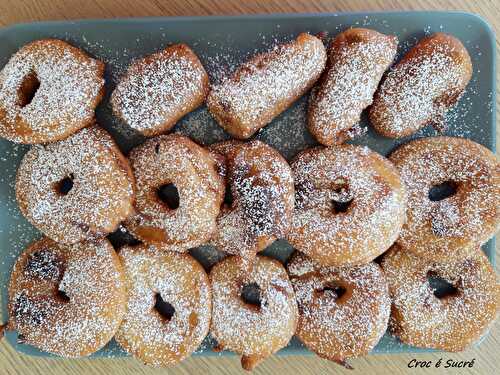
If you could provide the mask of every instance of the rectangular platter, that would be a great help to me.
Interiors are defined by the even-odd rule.
[[[469,138],[495,151],[495,38],[489,26],[480,18],[471,14],[451,12],[388,12],[384,13],[299,14],[212,17],[151,18],[46,22],[14,25],[0,30],[0,66],[4,65],[12,54],[23,45],[33,40],[44,38],[58,38],[66,40],[106,63],[106,97],[97,110],[97,122],[112,134],[125,153],[144,140],[113,118],[107,101],[117,80],[132,60],[159,50],[171,43],[183,42],[191,46],[205,66],[213,82],[217,82],[224,75],[255,52],[266,50],[277,42],[288,40],[304,30],[314,34],[325,30],[332,36],[352,26],[372,28],[383,33],[397,35],[399,42],[398,58],[421,38],[427,34],[440,31],[451,33],[462,41],[471,56],[474,68],[473,78],[460,102],[447,116],[448,128],[446,134]],[[3,323],[7,320],[7,285],[12,266],[17,256],[29,243],[41,235],[21,215],[16,204],[13,186],[17,167],[27,147],[0,140],[0,279]],[[305,128],[307,94],[257,134],[257,138],[275,147],[288,159],[292,158],[297,152],[316,143]],[[205,145],[228,138],[208,113],[204,106],[184,117],[173,130],[182,133]],[[428,127],[411,137],[396,141],[376,135],[372,129],[352,143],[367,145],[384,155],[411,138],[434,135],[435,131]],[[392,353],[426,351],[400,344],[396,339],[386,334],[372,353]],[[293,249],[281,239],[263,252],[284,262]],[[17,351],[34,356],[51,356],[32,347],[18,343],[16,333],[8,332],[6,338]],[[218,256],[212,248],[204,247],[190,251],[205,267],[209,267]],[[115,343],[111,342],[93,357],[126,356]],[[295,338],[279,354],[310,354]],[[494,264],[495,245],[494,239],[483,245],[483,250]],[[209,338],[194,355],[219,355],[210,350],[211,342]],[[362,125],[369,125],[363,116]]]

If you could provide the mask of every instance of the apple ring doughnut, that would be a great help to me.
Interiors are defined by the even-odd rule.
[[[390,314],[391,300],[389,294],[388,286],[381,268],[373,262],[358,266],[346,267],[322,267],[303,254],[296,252],[288,262],[287,269],[297,297],[299,317],[296,335],[308,348],[323,358],[334,361],[347,367],[346,359],[368,354],[375,346],[386,331]]]
[[[413,134],[426,125],[431,124],[438,130],[442,131],[446,130],[445,121],[446,112],[459,100],[471,78],[473,69],[470,56],[461,42],[455,37],[442,33],[437,33],[420,40],[387,75],[376,93],[369,115],[370,121],[375,130],[386,137],[399,138]]]
[[[23,343],[35,346],[41,350],[69,358],[74,358],[90,355],[98,350],[111,340],[118,328],[126,312],[126,292],[122,266],[110,243],[106,240],[96,243],[90,242],[68,246],[56,243],[49,238],[45,237],[28,246],[15,263],[9,285],[9,298],[8,309],[10,318],[7,330],[17,330]]]
[[[406,190],[395,167],[384,157],[364,146],[357,146],[345,144],[327,148],[317,147],[303,151],[292,161],[291,166],[295,181],[296,203],[292,227],[288,235],[288,241],[298,250],[304,253],[320,264],[327,266],[355,265],[367,263],[388,249],[397,238],[405,220],[406,202]]]
[[[137,188],[136,214],[124,224],[134,236],[143,242],[157,244],[162,243],[162,248],[171,248],[175,251],[184,251],[206,243],[216,229],[216,220],[224,194],[224,184],[216,169],[216,162],[209,152],[186,137],[174,134],[151,138],[131,151],[129,158],[136,180]],[[165,190],[170,191],[170,195],[164,194]]]
[[[233,201],[224,203],[217,219],[217,228],[211,240],[211,244],[223,251],[230,254],[238,255],[244,263],[242,267],[250,267],[255,254],[263,249],[279,238],[285,237],[289,230],[292,218],[294,202],[294,190],[292,173],[286,160],[274,149],[259,141],[255,140],[247,143],[232,141],[223,142],[209,147],[212,153],[218,161],[219,172],[225,180]]]
[[[295,101],[309,90],[320,76],[325,66],[326,60],[326,52],[322,41],[318,38],[306,33],[301,33],[294,41],[280,45],[267,52],[255,56],[236,70],[234,74],[212,89],[207,98],[207,106],[209,110],[223,128],[234,137],[240,139],[247,139],[269,123]]]
[[[61,40],[45,39],[32,42],[24,46],[12,56],[0,73],[0,136],[14,142],[31,144],[53,142],[66,138],[71,134],[93,123],[95,109],[104,95],[104,63],[91,58],[81,50]]]
[[[259,363],[288,344],[296,329],[297,317],[297,305],[293,288],[284,267],[276,260],[262,256],[257,256],[251,275],[242,275],[239,262],[235,256],[226,258],[214,266],[209,275],[213,293],[213,303],[211,333],[217,341],[219,350],[227,349],[242,355],[241,362],[244,369],[251,370]],[[245,294],[246,288],[252,288],[253,296],[250,300],[251,293]]]
[[[445,262],[434,262],[409,252],[395,244],[384,257],[382,263],[392,297],[392,314],[389,327],[392,333],[403,342],[414,346],[455,352],[464,350],[472,344],[480,340],[497,316],[500,304],[500,287],[494,271],[482,251],[478,248],[467,258],[455,258]],[[432,280],[448,283],[447,289],[440,291],[432,286]]]
[[[127,246],[121,249],[119,255],[124,267],[126,284],[128,291],[128,305],[127,312],[115,337],[119,345],[147,365],[158,366],[173,366],[191,355],[200,345],[208,333],[211,319],[212,297],[208,277],[201,265],[191,255],[168,251],[160,245],[145,245]]]
[[[492,152],[480,145],[467,139],[450,137],[430,137],[412,141],[398,148],[389,157],[399,171],[402,180],[407,187],[408,195],[408,203],[407,220],[397,241],[407,250],[419,256],[438,261],[460,259],[467,256],[494,235],[500,224],[500,165]],[[434,196],[435,191],[440,192],[447,193]]]
[[[328,146],[342,143],[364,131],[358,124],[363,110],[372,103],[373,96],[384,73],[388,68],[396,55],[398,42],[396,37],[385,35],[373,30],[361,28],[351,28],[337,35],[330,45],[327,68],[310,98],[308,114],[308,129],[319,142]]]
[[[20,210],[27,219],[43,233],[57,242],[69,244],[103,237],[117,229],[121,221],[126,219],[133,211],[133,204],[135,197],[135,186],[133,176],[127,160],[121,153],[118,147],[107,132],[96,125],[83,129],[67,139],[50,144],[33,146],[24,156],[17,172],[16,183],[16,197]]]

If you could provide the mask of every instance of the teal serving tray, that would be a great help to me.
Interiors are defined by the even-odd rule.
[[[488,24],[476,15],[452,12],[392,12],[386,13],[297,14],[216,17],[149,18],[47,22],[16,25],[0,29],[0,66],[4,65],[12,54],[23,45],[33,40],[50,37],[64,39],[106,62],[106,98],[97,110],[97,122],[111,133],[125,153],[145,139],[111,116],[108,100],[118,78],[133,59],[155,52],[171,43],[184,42],[191,46],[199,56],[214,82],[257,51],[264,51],[277,42],[288,40],[304,30],[313,33],[327,31],[331,37],[349,27],[366,27],[397,36],[400,42],[398,58],[421,38],[427,34],[440,31],[450,33],[459,38],[470,53],[474,68],[473,78],[460,102],[447,116],[448,129],[445,134],[470,138],[495,152],[495,38]],[[15,200],[14,185],[16,169],[27,147],[0,140],[0,281],[2,301],[2,321],[7,321],[7,286],[12,266],[19,253],[33,240],[42,235],[21,216]],[[316,143],[305,128],[307,94],[254,137],[276,147],[288,159],[292,158],[297,152]],[[229,138],[203,107],[184,117],[173,130],[187,135],[202,144],[209,144]],[[352,143],[367,145],[385,156],[397,146],[411,139],[436,134],[432,128],[428,127],[413,136],[397,141],[375,134],[372,129]],[[372,353],[391,353],[429,351],[406,346],[387,334],[374,349]],[[266,254],[285,261],[294,249],[281,239],[265,250]],[[190,251],[207,269],[218,258],[215,248],[203,247]],[[15,332],[8,332],[5,337],[17,351],[36,356],[50,356],[32,347],[18,343]],[[279,354],[310,354],[295,337]],[[115,343],[111,342],[93,357],[126,356]],[[208,338],[194,355],[219,355],[210,350],[212,341]],[[494,239],[483,245],[483,250],[494,264],[495,245]],[[362,125],[369,125],[364,117]]]

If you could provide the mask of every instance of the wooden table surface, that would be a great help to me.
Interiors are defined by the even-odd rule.
[[[399,0],[382,1],[372,0],[278,0],[273,1],[235,0],[203,1],[189,0],[173,0],[167,1],[155,0],[131,1],[94,0],[90,1],[38,0],[0,0],[0,27],[16,23],[43,20],[94,18],[197,15],[230,15],[251,13],[312,12],[335,12],[381,10],[461,10],[479,14],[489,22],[496,34],[500,33],[500,3],[496,0],[415,0],[411,1]],[[273,374],[277,375],[299,373],[304,375],[332,373],[363,374],[447,373],[500,374],[500,370],[496,361],[500,352],[500,324],[496,323],[489,336],[480,347],[459,354],[375,355],[350,361],[355,370],[350,371],[314,356],[296,356],[292,357],[274,356],[263,363],[253,372],[257,374]],[[52,374],[56,375],[97,374],[164,374],[167,370],[149,368],[132,359],[69,360],[33,358],[18,354],[3,340],[0,344],[0,374]],[[173,374],[226,374],[243,373],[237,357],[190,358],[174,368],[167,371]],[[408,363],[412,359],[437,361],[441,356],[443,359],[466,360],[476,359],[473,369],[408,369]],[[500,108],[497,97],[497,117]]]

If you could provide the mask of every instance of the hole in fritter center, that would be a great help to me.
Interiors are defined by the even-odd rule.
[[[342,178],[338,178],[334,183],[332,187],[332,194],[331,198],[332,206],[334,213],[340,213],[347,212],[353,200],[353,197],[349,189],[349,186],[346,180]]]
[[[31,103],[35,96],[40,86],[40,82],[35,72],[30,72],[24,79],[21,84],[19,89],[19,93],[18,97],[19,101],[18,103],[20,107],[25,107]]]
[[[458,293],[458,289],[452,284],[443,278],[438,275],[435,271],[430,271],[427,273],[427,277],[429,284],[430,288],[432,289],[435,296],[440,299],[452,296],[456,296]]]
[[[157,195],[160,200],[169,208],[173,210],[178,208],[180,203],[180,199],[179,194],[177,187],[173,184],[169,183],[170,184],[165,184],[161,186],[157,189]]]
[[[233,203],[233,197],[231,189],[230,185],[226,186],[224,198],[223,204],[228,206],[231,207]]]
[[[345,295],[346,291],[346,290],[343,286],[335,284],[328,284],[323,287],[322,292],[327,294],[331,296],[336,300],[340,299],[341,297]]]
[[[67,295],[63,290],[58,289],[57,292],[57,296],[61,301],[66,303],[70,301],[70,299]]]
[[[456,194],[458,186],[457,182],[450,181],[446,181],[440,184],[435,185],[429,190],[428,197],[431,201],[440,201],[445,199]]]
[[[66,195],[72,190],[73,186],[74,174],[70,174],[58,182],[56,184],[55,189],[57,193],[64,196]]]
[[[242,290],[241,295],[242,300],[247,304],[255,306],[259,308],[261,307],[261,291],[259,286],[255,283],[251,283],[243,286]]]
[[[163,300],[160,294],[156,292],[155,299],[155,303],[154,308],[160,315],[163,318],[167,321],[171,320],[175,312],[175,308],[169,303]]]
[[[342,213],[347,212],[353,200],[352,199],[346,202],[341,202],[333,200],[332,199],[332,204],[334,212],[337,213]]]

